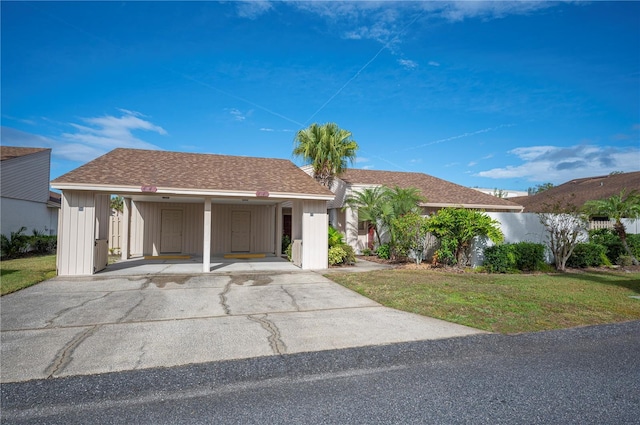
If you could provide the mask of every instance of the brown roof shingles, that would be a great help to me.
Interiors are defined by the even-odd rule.
[[[2,161],[18,157],[24,156],[43,151],[51,149],[47,148],[40,148],[22,147],[4,146],[0,146],[0,161]]]
[[[381,171],[357,169],[349,169],[339,177],[348,184],[377,185],[383,185],[389,187],[399,186],[403,188],[414,187],[420,190],[422,195],[427,198],[426,204],[445,204],[453,206],[460,205],[489,205],[497,209],[515,209],[520,206],[516,203],[487,194],[422,173]]]
[[[627,193],[633,190],[640,191],[640,171],[591,177],[572,180],[534,195],[514,198],[509,198],[525,207],[525,212],[544,212],[547,205],[551,205],[559,201],[572,203],[577,207],[581,207],[586,201],[606,199],[611,196],[619,194],[622,190],[626,190]]]
[[[139,188],[143,186],[154,186],[160,188],[233,191],[266,191],[274,193],[284,193],[331,196],[331,192],[301,170],[288,160],[280,159],[218,155],[118,148],[54,180],[53,184],[83,184]]]

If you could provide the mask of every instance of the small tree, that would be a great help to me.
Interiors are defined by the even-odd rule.
[[[556,201],[550,204],[545,204],[545,212],[537,213],[541,223],[548,232],[549,247],[554,256],[556,270],[566,271],[566,263],[576,246],[581,240],[587,229],[588,225],[588,219],[570,202]]]
[[[124,201],[122,196],[116,195],[117,196],[112,196],[110,200],[110,208],[121,213],[123,212],[123,205]]]
[[[422,216],[416,212],[410,212],[400,217],[394,218],[391,222],[392,232],[395,236],[394,255],[397,257],[407,257],[412,251],[417,265],[422,262],[426,239],[428,232],[428,218]]]
[[[351,195],[345,200],[345,204],[350,207],[358,210],[358,220],[370,223],[373,227],[375,236],[378,242],[378,246],[382,245],[381,236],[383,226],[385,222],[385,218],[392,215],[393,209],[391,205],[388,201],[388,188],[381,186],[371,188],[366,188]]]
[[[551,183],[543,183],[545,184],[540,184],[533,187],[528,188],[527,193],[528,191],[528,195],[534,195],[540,193],[553,187],[555,186]]]
[[[428,228],[440,241],[441,247],[436,253],[439,259],[447,261],[447,259],[461,267],[465,266],[469,263],[473,239],[478,236],[485,236],[495,243],[500,243],[505,239],[501,231],[499,222],[491,218],[481,211],[458,208],[442,208],[428,220]]]
[[[585,204],[585,211],[591,215],[603,215],[615,220],[614,230],[619,237],[624,248],[627,253],[631,258],[632,263],[635,265],[639,264],[632,251],[628,246],[626,228],[622,222],[622,218],[626,218],[635,219],[640,218],[640,196],[634,190],[627,195],[624,189],[620,194],[614,195],[607,199],[590,201]]]

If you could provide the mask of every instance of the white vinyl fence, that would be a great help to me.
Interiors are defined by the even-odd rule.
[[[548,246],[548,233],[544,227],[540,222],[538,215],[534,213],[507,213],[487,212],[486,215],[500,222],[500,227],[505,237],[504,243],[531,242],[544,244]],[[472,250],[471,265],[474,267],[482,265],[484,258],[483,252],[486,247],[493,245],[493,243],[484,238],[477,238],[474,242]],[[640,220],[632,220],[622,219],[628,234],[640,234]],[[550,263],[554,260],[548,249],[546,261]],[[611,228],[612,224],[608,226],[589,227],[591,228]],[[588,237],[585,231],[583,238],[586,241]]]

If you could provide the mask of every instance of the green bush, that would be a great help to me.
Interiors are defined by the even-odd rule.
[[[372,255],[372,253],[371,249],[367,248],[366,248],[361,251],[363,256],[368,256]]]
[[[516,256],[514,252],[514,245],[510,244],[502,244],[500,245],[495,245],[488,247],[484,250],[484,260],[483,265],[487,272],[492,273],[506,273],[515,269],[516,267]]]
[[[636,259],[640,259],[640,234],[627,234],[627,243],[634,256]],[[624,254],[628,254],[625,251]]]
[[[378,247],[376,251],[376,256],[377,254],[378,258],[388,260],[390,257],[391,252],[389,244],[383,244]]]
[[[287,247],[285,251],[285,253],[289,262],[290,261],[292,260],[292,243],[290,243]]]
[[[349,245],[345,244],[341,245],[346,254],[343,260],[343,264],[351,265],[355,264],[356,258],[355,252],[353,248]]]
[[[328,229],[328,246],[331,247],[342,245],[344,244],[343,239],[343,235],[337,230],[331,226],[329,226]]]
[[[606,254],[606,247],[598,244],[589,242],[590,243],[580,243],[576,245],[572,254],[568,259],[566,265],[568,267],[577,268],[596,267],[602,265],[602,256]]]
[[[8,259],[20,257],[28,251],[29,245],[29,237],[23,233],[27,230],[24,226],[17,231],[10,233],[10,238],[4,235],[0,235],[0,257]]]
[[[623,267],[627,267],[633,265],[631,256],[625,255],[621,255],[617,258],[616,263],[616,264]]]
[[[41,255],[46,255],[54,253],[56,249],[57,245],[57,236],[51,236],[33,229],[33,235],[29,237],[29,247],[30,251],[36,254]]]
[[[286,252],[287,249],[291,243],[291,240],[289,236],[285,234],[285,235],[282,236],[281,245],[281,250],[282,252]]]
[[[346,244],[343,244],[330,247],[328,253],[328,261],[331,266],[344,264],[347,265],[351,265],[355,263],[355,253],[352,247]]]
[[[627,254],[618,235],[611,229],[597,229],[589,231],[589,242],[598,244],[604,246],[606,250],[605,254],[611,262],[616,261],[620,255],[627,255]]]
[[[545,245],[531,242],[520,242],[511,245],[515,258],[515,266],[518,270],[527,271],[534,271],[542,269],[545,263]]]

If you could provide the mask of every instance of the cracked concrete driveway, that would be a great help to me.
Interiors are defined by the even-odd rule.
[[[1,359],[0,382],[10,382],[158,367],[167,367],[195,363],[343,348],[469,335],[482,332],[471,328],[386,308],[341,286],[315,272],[271,273],[195,274],[193,275],[155,275],[120,277],[56,278],[1,298]]]

